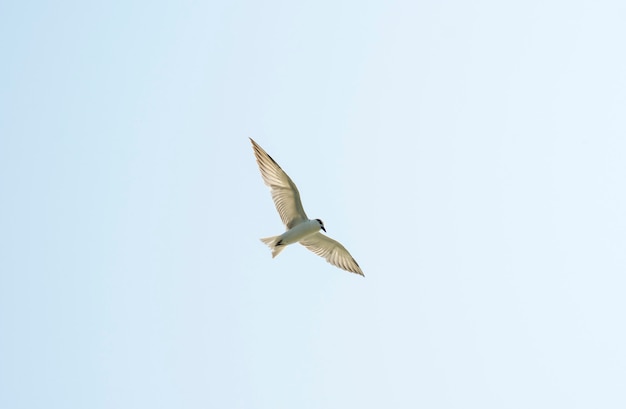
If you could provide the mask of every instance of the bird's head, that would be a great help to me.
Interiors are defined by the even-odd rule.
[[[319,224],[321,229],[325,232],[326,232],[326,230],[323,223],[321,219],[315,219]]]

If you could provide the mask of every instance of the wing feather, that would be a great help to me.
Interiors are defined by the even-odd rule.
[[[288,229],[308,219],[302,205],[299,192],[296,186],[290,178],[274,160],[271,156],[266,153],[255,141],[250,138],[261,174],[265,184],[270,187],[272,198],[282,221]]]
[[[301,244],[314,253],[326,259],[326,261],[335,266],[347,271],[362,275],[364,275],[358,264],[342,244],[318,232],[300,241]]]

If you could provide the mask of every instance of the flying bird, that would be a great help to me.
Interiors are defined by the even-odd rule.
[[[309,219],[304,210],[301,201],[299,192],[295,184],[270,155],[265,152],[254,140],[250,138],[259,168],[265,184],[270,187],[272,198],[282,221],[287,229],[283,234],[271,237],[261,238],[262,242],[269,246],[272,251],[272,258],[276,257],[288,245],[298,242],[314,253],[324,258],[331,264],[349,272],[364,275],[358,264],[343,245],[320,232],[320,230],[327,232],[321,219]]]

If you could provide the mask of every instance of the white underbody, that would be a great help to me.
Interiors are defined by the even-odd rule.
[[[277,244],[280,243],[280,245],[287,245],[295,243],[319,231],[322,228],[317,220],[308,220],[293,227],[282,234],[279,237]]]

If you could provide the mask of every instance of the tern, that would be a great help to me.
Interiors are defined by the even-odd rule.
[[[331,264],[349,272],[364,275],[358,264],[343,245],[320,232],[320,230],[327,232],[321,219],[308,219],[301,202],[299,191],[294,183],[271,156],[266,153],[254,140],[250,138],[258,165],[265,184],[270,188],[272,197],[281,219],[287,229],[282,235],[259,239],[264,243],[269,246],[272,251],[272,259],[289,245],[298,242],[314,253],[324,258]]]

